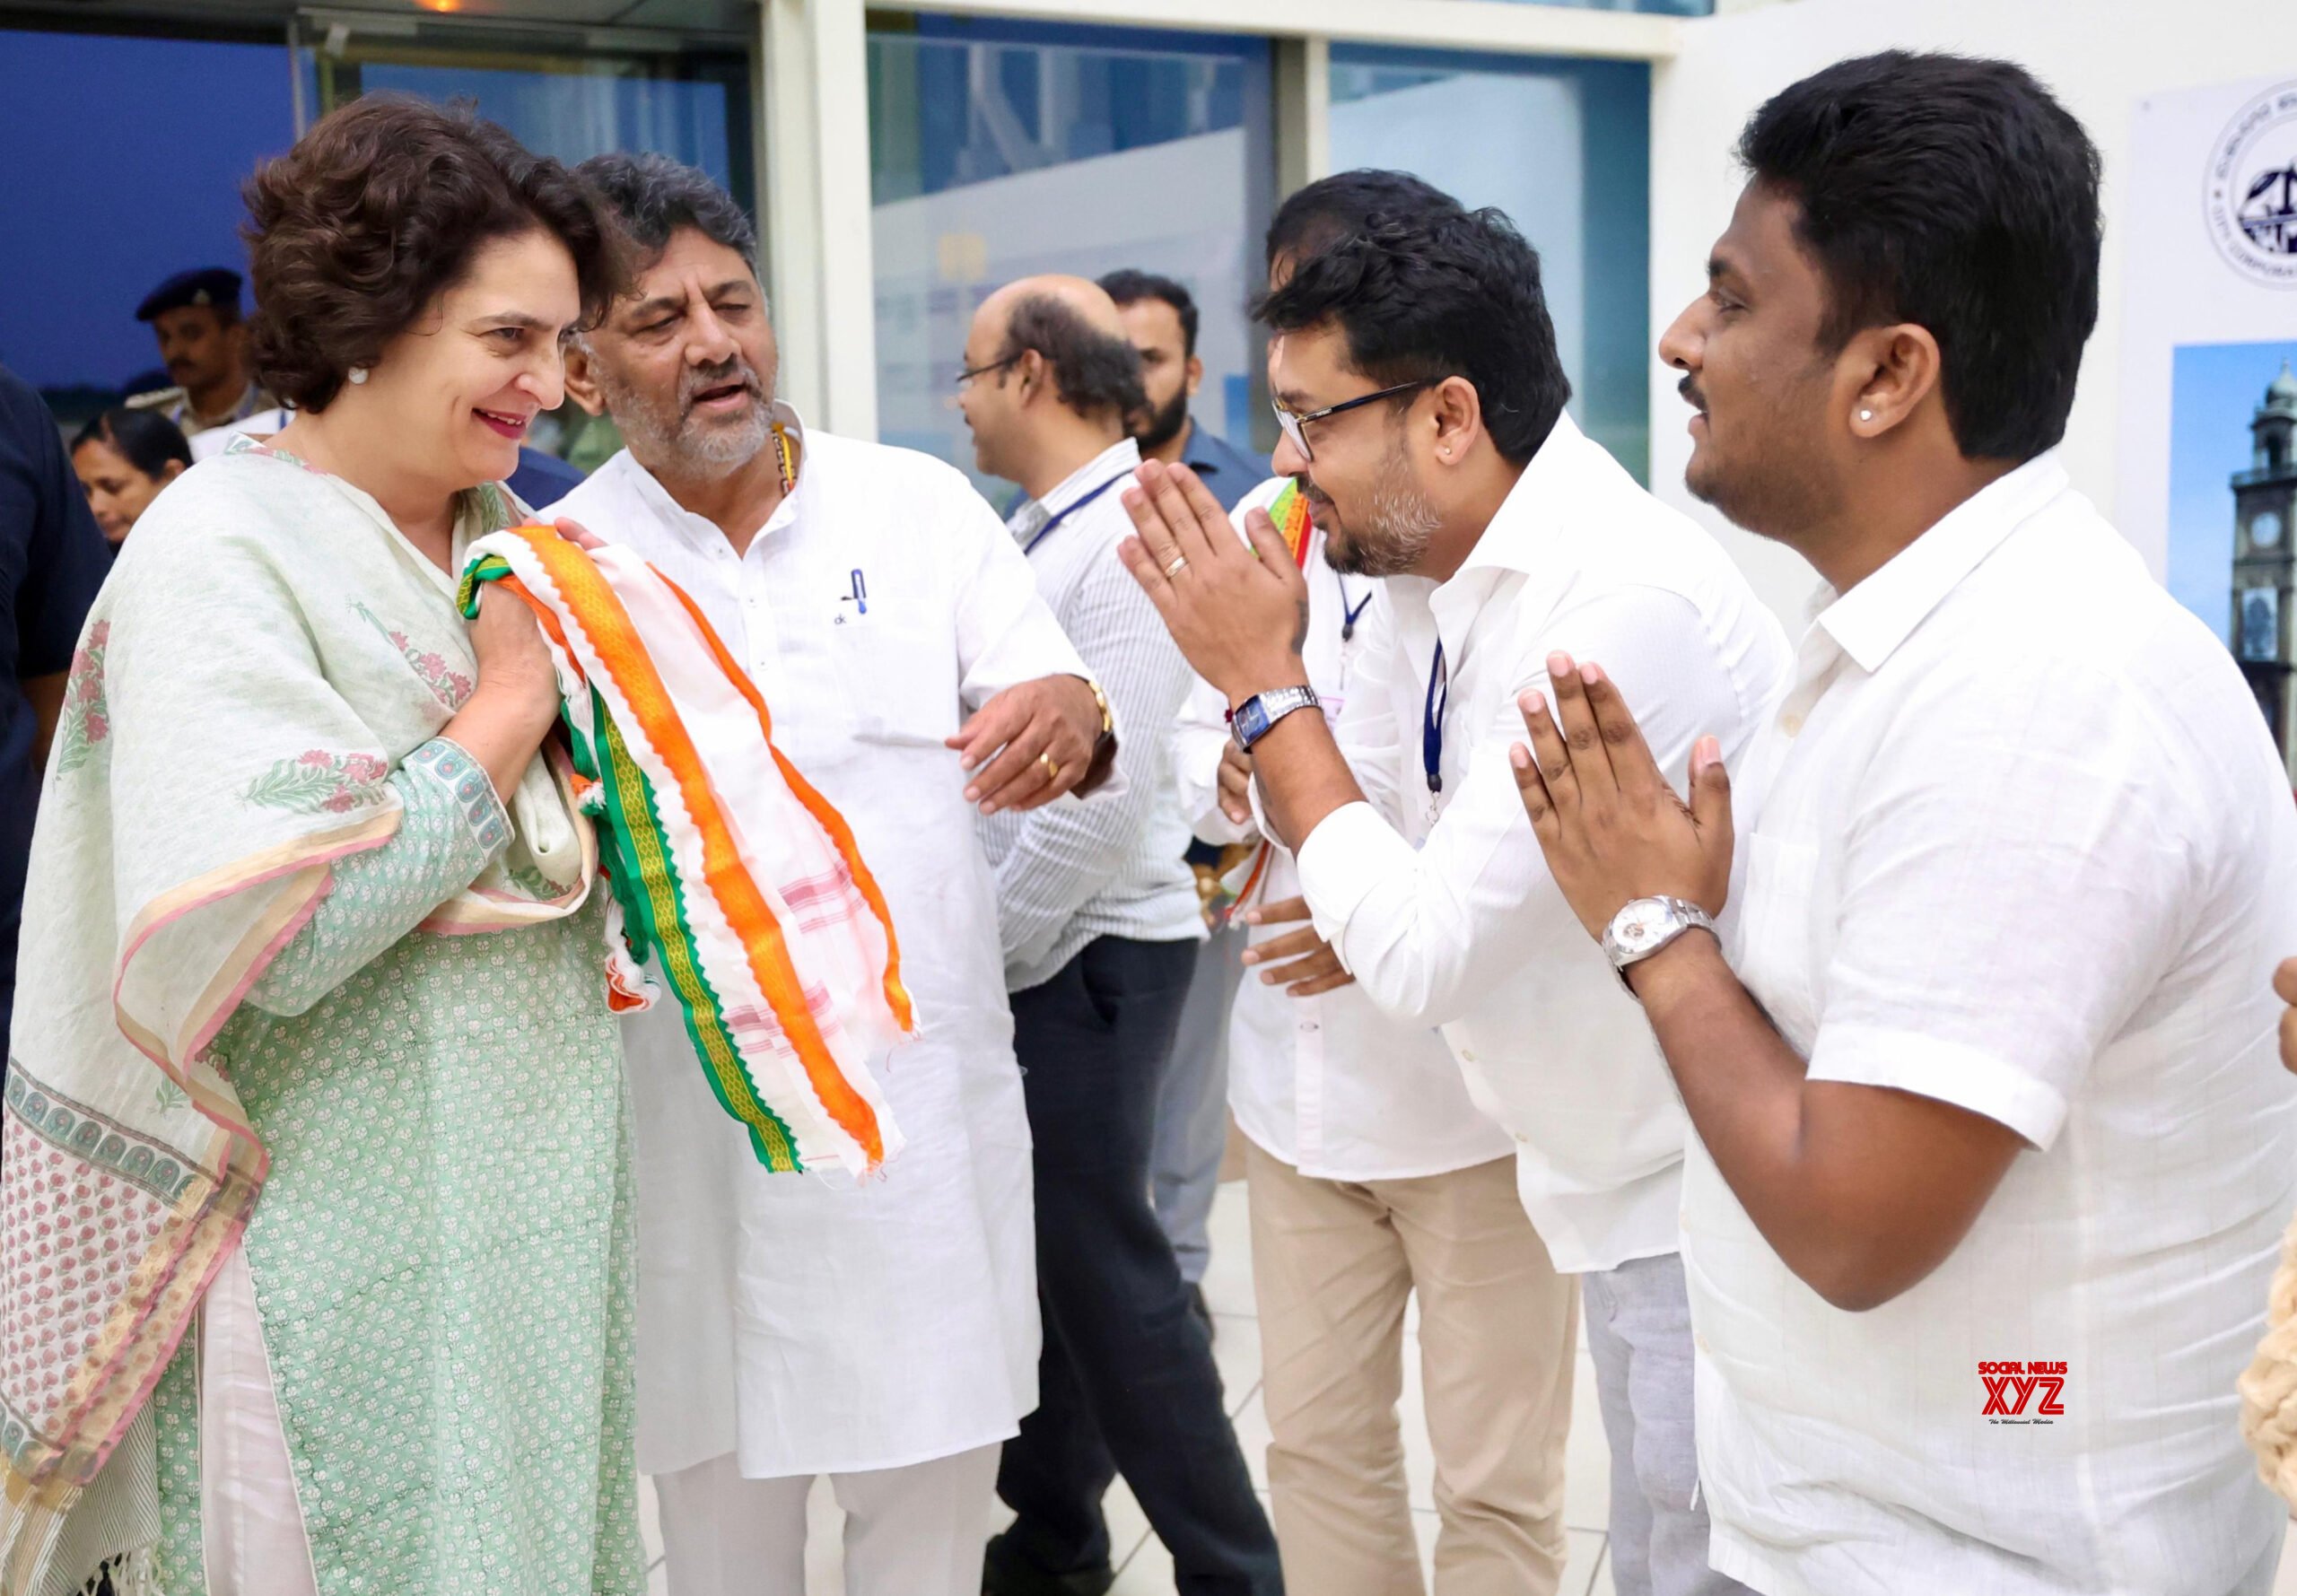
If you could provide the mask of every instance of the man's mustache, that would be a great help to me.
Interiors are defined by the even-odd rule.
[[[682,410],[690,409],[703,392],[738,383],[754,397],[762,397],[762,386],[754,370],[744,362],[738,362],[721,370],[689,378],[681,384],[680,403]]]

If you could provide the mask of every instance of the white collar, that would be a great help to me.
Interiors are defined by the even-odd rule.
[[[665,522],[708,552],[712,545],[726,542],[726,532],[707,518],[686,510],[626,448],[617,457],[637,495]],[[799,447],[799,481],[796,488],[783,496],[753,539],[749,546],[795,522],[800,500],[812,475],[812,454],[806,449],[806,429],[799,414],[787,401],[774,400],[770,408],[770,418],[791,433]],[[610,460],[601,475],[615,464]]]
[[[1567,412],[1562,414],[1524,468],[1457,571],[1428,591],[1430,609],[1463,625],[1487,602],[1502,577],[1516,573],[1527,579],[1515,601],[1531,613],[1539,613],[1559,594],[1583,563],[1577,551],[1559,547],[1558,540],[1585,519],[1583,510],[1606,471],[1616,475],[1620,488],[1640,493],[1639,485],[1600,447],[1582,433]]]
[[[1822,588],[1816,621],[1851,659],[1870,675],[1879,668],[1939,604],[2022,524],[2068,490],[2068,478],[2054,449],[2032,458],[1963,501],[1878,570],[1837,597]]]
[[[1481,568],[1535,576],[1557,564],[1542,546],[1559,526],[1568,524],[1573,508],[1583,496],[1589,474],[1600,463],[1617,466],[1580,432],[1568,413],[1559,413],[1549,435],[1531,458],[1453,579]]]

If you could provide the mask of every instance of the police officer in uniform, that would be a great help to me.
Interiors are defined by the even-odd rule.
[[[247,354],[247,330],[240,313],[241,275],[229,268],[217,266],[184,271],[164,280],[136,307],[136,318],[153,327],[162,361],[175,386],[134,396],[126,402],[137,408],[153,408],[174,423],[188,436],[238,423],[275,406],[276,401],[253,380]]]

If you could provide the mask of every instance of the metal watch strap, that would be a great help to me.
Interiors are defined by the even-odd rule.
[[[1320,700],[1312,686],[1303,685],[1281,688],[1253,695],[1229,714],[1231,736],[1240,748],[1247,752],[1284,718],[1296,711],[1318,706]]]
[[[1703,930],[1719,936],[1713,920],[1703,908],[1690,901],[1667,895],[1657,895],[1633,901],[1620,909],[1601,939],[1603,949],[1631,998],[1636,995],[1627,975],[1630,967],[1658,954],[1690,930]],[[1639,947],[1628,948],[1618,937],[1619,925],[1631,911],[1650,905],[1662,906],[1673,922],[1657,939]]]

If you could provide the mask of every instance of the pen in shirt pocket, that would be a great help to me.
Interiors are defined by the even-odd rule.
[[[859,615],[866,615],[868,611],[866,583],[863,571],[858,568],[852,570],[850,580],[850,597],[856,603]]]

